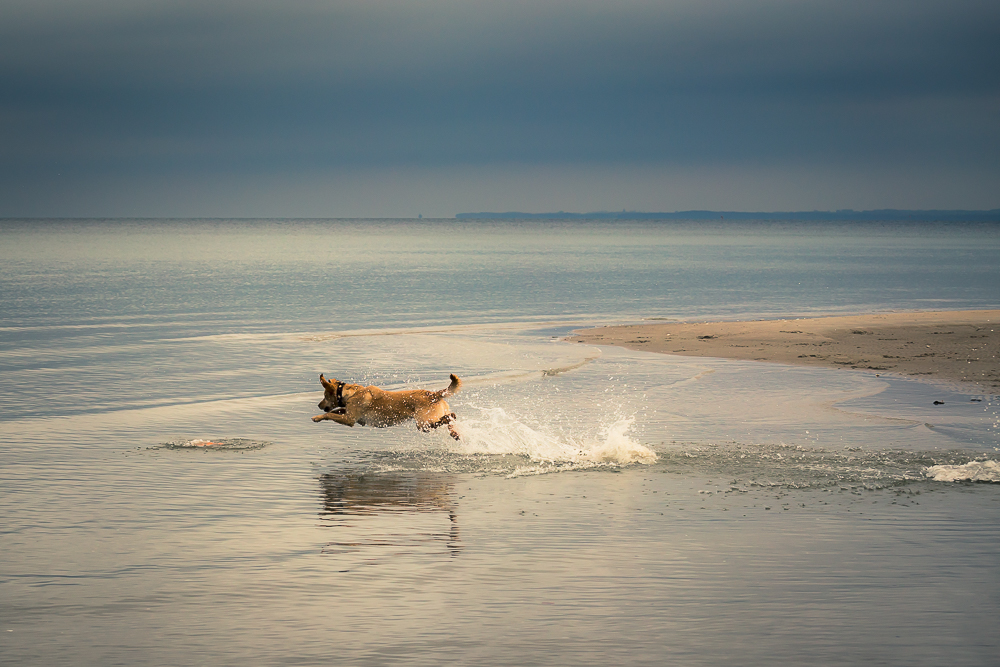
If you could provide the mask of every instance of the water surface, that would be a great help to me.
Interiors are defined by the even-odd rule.
[[[562,342],[578,326],[656,318],[691,320],[917,309],[992,308],[1000,302],[999,236],[995,225],[929,224],[377,221],[4,221],[0,226],[0,597],[0,655],[10,664],[497,664],[934,664],[989,665],[998,653],[1000,484],[951,481],[975,474],[990,481],[1000,442],[996,398],[972,390],[854,372],[660,355]],[[319,375],[391,387],[444,387],[453,371],[467,384],[450,402],[460,418],[461,442],[409,428],[369,429],[314,423]]]

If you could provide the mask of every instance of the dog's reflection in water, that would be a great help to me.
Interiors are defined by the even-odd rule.
[[[364,557],[366,564],[375,564],[385,557],[407,555],[459,555],[461,549],[458,520],[453,497],[454,480],[448,475],[416,471],[381,473],[347,471],[322,474],[319,479],[322,493],[322,509],[320,514],[325,526],[336,528],[340,535],[337,541],[329,543],[322,551],[326,554],[356,554]]]

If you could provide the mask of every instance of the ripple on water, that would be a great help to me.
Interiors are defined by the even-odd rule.
[[[977,452],[961,450],[912,451],[908,450],[869,450],[852,446],[841,451],[790,445],[725,443],[677,447],[661,452],[659,465],[673,472],[730,476],[736,484],[748,487],[798,489],[822,488],[845,485],[857,489],[876,490],[927,481],[949,482],[962,481],[1000,482],[1000,464]]]

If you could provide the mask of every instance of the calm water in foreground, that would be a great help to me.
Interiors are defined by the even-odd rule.
[[[1000,420],[995,395],[855,372],[668,356],[561,342],[574,327],[655,318],[689,320],[775,317],[885,310],[1000,308],[1000,225],[381,221],[148,221],[0,221],[0,663],[36,665],[421,664],[519,665],[807,664],[991,665],[1000,653]],[[463,441],[405,426],[379,430],[314,423],[319,375],[394,387],[444,387],[452,371],[467,382],[452,403]]]

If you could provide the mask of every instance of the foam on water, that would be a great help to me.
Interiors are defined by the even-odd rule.
[[[925,473],[927,477],[936,481],[947,482],[969,481],[974,482],[987,482],[1000,483],[1000,462],[989,460],[973,461],[963,465],[937,465],[928,467]]]

